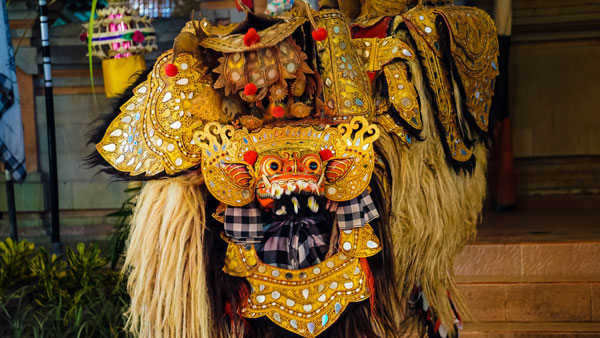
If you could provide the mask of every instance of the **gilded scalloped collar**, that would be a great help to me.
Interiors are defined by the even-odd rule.
[[[274,267],[263,263],[259,258],[253,246],[236,244],[225,238],[229,243],[226,256],[224,271],[232,276],[246,277],[253,290],[242,310],[242,316],[250,318],[267,317],[276,324],[303,337],[315,337],[325,330],[339,318],[349,303],[363,301],[371,296],[362,260],[378,253],[381,249],[380,242],[368,224],[363,227],[340,232],[340,251],[317,265],[299,270],[288,270]]]

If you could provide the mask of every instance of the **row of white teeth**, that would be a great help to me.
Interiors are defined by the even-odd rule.
[[[270,182],[267,177],[263,174],[263,181],[265,185],[267,191],[274,199],[278,199],[284,194],[289,195],[297,191],[308,191],[305,189],[309,188],[309,191],[318,194],[319,192],[319,187],[324,177],[324,172],[317,183],[311,182],[307,182],[304,180],[297,180],[299,181],[290,180],[288,181],[282,180],[275,182]]]
[[[310,196],[308,200],[308,207],[313,213],[317,213],[319,209],[319,206],[316,200],[313,196]],[[296,197],[292,197],[291,201],[294,209],[294,213],[297,215],[300,207],[300,203]],[[276,215],[286,215],[287,211],[285,206],[282,206],[281,208],[276,211]]]

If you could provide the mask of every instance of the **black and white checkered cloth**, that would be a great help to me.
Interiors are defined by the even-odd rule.
[[[257,246],[257,252],[262,261],[268,264],[281,268],[295,270],[309,267],[320,263],[325,257],[328,251],[331,228],[332,227],[330,218],[324,212],[310,217],[292,218],[281,221],[275,221],[265,227],[265,234],[263,242]]]
[[[338,227],[342,230],[365,226],[364,225],[379,217],[379,214],[369,193],[365,190],[360,196],[351,200],[339,203],[336,213]]]
[[[257,206],[255,202],[252,202],[245,206],[239,207],[228,206],[225,212],[224,225],[225,234],[235,242],[238,243],[260,243],[263,238],[264,232],[264,224],[261,210]]]
[[[332,225],[331,218],[325,213],[318,213],[308,217],[292,217],[279,220],[273,220],[270,215],[262,213],[254,201],[246,206],[240,207],[228,206],[225,213],[224,226],[225,234],[238,244],[256,244],[257,253],[264,263],[287,269],[299,269],[312,266],[321,262],[328,252]],[[336,213],[339,229],[344,230],[363,226],[379,216],[372,199],[366,190],[359,196],[349,201],[339,203]]]

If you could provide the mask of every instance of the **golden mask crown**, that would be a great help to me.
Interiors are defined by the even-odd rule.
[[[196,141],[203,149],[201,169],[209,190],[218,200],[228,205],[239,206],[249,204],[255,197],[255,186],[258,179],[253,163],[245,162],[244,154],[253,150],[260,156],[265,153],[280,150],[318,153],[328,148],[333,156],[325,162],[330,163],[340,163],[344,169],[336,174],[326,171],[325,196],[332,201],[345,201],[356,197],[362,193],[369,184],[374,164],[373,144],[379,136],[379,129],[362,117],[356,117],[348,123],[344,123],[334,127],[319,128],[314,126],[291,126],[266,128],[250,131],[212,123],[207,124],[203,131],[196,133]]]

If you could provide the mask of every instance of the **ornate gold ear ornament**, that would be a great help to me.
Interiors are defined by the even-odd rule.
[[[133,176],[142,174],[150,176],[164,172],[170,175],[189,169],[199,164],[201,148],[194,143],[193,136],[196,130],[200,130],[206,121],[220,121],[224,123],[228,120],[221,109],[221,98],[212,87],[212,81],[206,67],[198,60],[188,54],[178,55],[174,62],[178,69],[177,75],[170,77],[165,74],[165,67],[171,61],[172,51],[161,54],[147,80],[133,90],[134,96],[121,107],[121,112],[109,126],[103,138],[96,146],[99,153],[117,170],[128,173]]]
[[[369,124],[364,117],[355,117],[348,123],[338,125],[337,129],[340,136],[334,139],[333,149],[335,150],[334,156],[329,161],[344,169],[345,173],[337,170],[340,176],[333,179],[335,175],[327,178],[327,172],[332,173],[332,166],[327,164],[326,174],[327,182],[325,188],[325,195],[329,200],[336,201],[346,201],[354,198],[361,194],[369,185],[375,160],[373,148],[373,143],[378,139],[380,132],[375,124]],[[350,169],[346,168],[351,164]]]
[[[293,270],[278,268],[266,264],[261,261],[252,245],[237,244],[225,238],[229,243],[226,255],[224,271],[232,276],[246,277],[253,290],[242,310],[242,316],[249,318],[255,318],[266,316],[277,325],[305,337],[316,337],[336,321],[342,314],[349,303],[363,301],[370,297],[372,292],[368,287],[367,276],[360,261],[378,253],[381,249],[380,242],[373,232],[371,226],[367,224],[363,227],[341,231],[340,236],[340,251],[317,265],[305,269]]]
[[[233,206],[243,206],[254,200],[255,192],[255,177],[253,167],[249,164],[244,162],[243,154],[250,149],[248,145],[249,135],[246,130],[235,130],[233,126],[216,123],[208,123],[202,131],[198,131],[195,136],[198,145],[203,148],[201,169],[207,186],[212,195],[223,203]]]
[[[295,151],[317,153],[328,148],[334,156],[326,162],[324,189],[326,197],[333,201],[345,201],[355,198],[363,192],[369,184],[374,164],[373,144],[379,136],[379,130],[374,124],[370,124],[364,117],[355,117],[348,123],[343,123],[335,127],[319,128],[315,126],[291,126],[262,128],[251,132],[244,129],[235,129],[231,126],[214,123],[207,124],[204,129],[195,133],[195,143],[202,148],[202,170],[208,189],[219,201],[231,206],[243,206],[254,200],[257,178],[254,163],[244,163],[244,154],[249,151],[257,152],[259,158],[266,153],[276,153],[281,150],[290,153]]]

